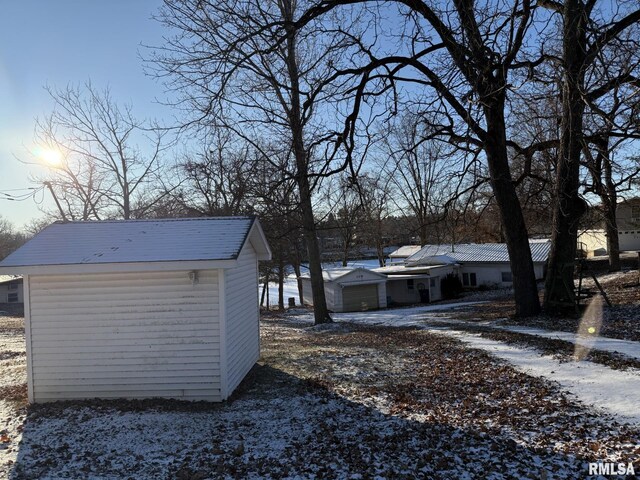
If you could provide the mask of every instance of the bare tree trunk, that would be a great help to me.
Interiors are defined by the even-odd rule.
[[[605,198],[601,198],[605,211],[607,242],[607,247],[609,262],[609,271],[614,272],[621,271],[619,239],[617,221],[617,188],[613,179],[613,173],[608,141],[603,142],[603,149],[602,154],[605,155],[603,164],[605,181],[604,188],[606,192]]]
[[[300,85],[300,75],[296,57],[295,30],[294,26],[287,26],[286,50],[286,61],[289,78],[291,82],[291,107],[288,112],[293,142],[293,149],[297,171],[296,180],[299,191],[304,234],[307,246],[314,308],[314,321],[315,325],[332,322],[326,302],[320,252],[316,231],[309,179],[309,165],[303,137],[304,128],[301,116]],[[291,0],[284,0],[283,4],[285,20],[289,21],[293,20],[293,6]]]
[[[326,303],[322,270],[320,251],[316,234],[315,223],[313,216],[311,198],[309,190],[308,179],[305,175],[301,175],[298,180],[299,182],[301,207],[303,214],[303,230],[307,246],[314,311],[314,318],[315,324],[320,324],[332,322]]]
[[[620,251],[618,231],[616,216],[617,207],[616,200],[617,196],[612,199],[610,199],[604,204],[605,208],[605,217],[607,241],[607,249],[609,260],[609,272],[621,271],[620,255]]]
[[[350,250],[349,246],[349,242],[346,237],[344,240],[342,256],[342,265],[343,267],[347,267],[348,263],[349,251]]]
[[[428,228],[426,224],[426,219],[422,218],[420,221],[419,235],[420,239],[420,244],[425,246],[428,242],[427,238],[428,234]]]
[[[585,39],[585,11],[581,0],[565,0],[563,8],[563,47],[564,75],[562,89],[562,110],[560,152],[556,173],[555,197],[552,227],[552,243],[545,286],[544,308],[552,312],[559,307],[575,304],[574,277],[575,261],[577,250],[577,232],[579,219],[585,213],[586,207],[585,202],[578,195],[580,158],[582,148],[584,103],[582,96],[584,85]]]
[[[264,305],[266,292],[267,291],[268,279],[266,279],[263,285],[260,303],[261,308]]]
[[[527,230],[521,207],[510,171],[506,145],[506,131],[504,117],[504,104],[496,99],[496,104],[484,107],[487,126],[485,149],[487,155],[493,191],[499,208],[502,225],[510,225],[505,230],[505,238],[510,259],[516,309],[516,315],[523,317],[537,314],[540,310],[540,305]]]
[[[376,242],[376,251],[379,264],[380,267],[384,267],[385,265],[384,247],[380,239],[380,237],[379,236]]]
[[[299,249],[297,243],[296,243],[294,247],[294,257],[292,262],[292,266],[296,275],[298,292],[299,302],[300,305],[304,305],[303,296],[302,282],[300,278],[301,274],[301,262]]]
[[[284,303],[284,286],[285,268],[284,259],[281,254],[279,261],[278,270],[278,307],[280,311],[284,311],[285,306]]]

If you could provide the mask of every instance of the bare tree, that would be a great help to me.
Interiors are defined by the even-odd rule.
[[[361,185],[355,185],[350,177],[336,177],[324,185],[324,202],[329,213],[325,228],[336,234],[340,244],[340,259],[342,266],[346,267],[349,259],[353,257],[354,251],[359,234],[363,230],[366,220],[363,199],[360,194]]]
[[[406,0],[398,0],[384,5],[396,5],[400,8],[391,18],[403,17],[405,22],[394,42],[402,44],[397,54],[388,55],[384,48],[378,55],[364,38],[361,45],[368,56],[368,62],[359,69],[361,81],[360,97],[363,101],[388,91],[400,96],[397,85],[402,82],[431,92],[431,96],[419,101],[424,118],[437,121],[433,128],[441,137],[463,148],[480,149],[487,161],[490,180],[503,227],[511,262],[517,316],[535,315],[540,308],[527,231],[510,166],[505,112],[508,95],[512,87],[514,70],[530,68],[531,62],[520,57],[529,31],[533,13],[533,2],[529,0],[478,4],[471,0],[454,0],[453,4]],[[309,9],[297,25],[303,29],[306,20],[320,17],[351,1],[329,0]],[[358,111],[353,111],[346,119],[348,125],[357,117]],[[364,90],[368,84],[372,91]]]
[[[560,15],[562,21],[559,35],[562,40],[561,67],[561,93],[562,109],[560,125],[559,152],[555,182],[555,195],[552,236],[552,244],[545,287],[545,309],[552,310],[561,305],[573,305],[575,301],[573,278],[577,245],[577,232],[579,219],[586,211],[586,202],[579,196],[581,156],[584,148],[584,113],[590,97],[604,94],[619,85],[634,80],[634,76],[626,72],[614,73],[603,65],[607,75],[598,75],[598,60],[607,49],[615,44],[623,34],[640,20],[640,10],[628,2],[622,2],[613,8],[606,6],[596,9],[596,0],[566,0],[562,1],[546,0],[540,3]]]
[[[357,180],[360,187],[361,200],[364,208],[364,224],[361,230],[363,239],[369,246],[373,246],[376,250],[376,254],[380,267],[385,267],[385,247],[391,245],[391,240],[392,236],[388,226],[388,220],[391,215],[391,200],[392,192],[389,178],[382,176],[377,176],[372,173],[367,174],[365,173]]]
[[[23,234],[16,231],[12,223],[0,216],[0,260],[4,258],[15,250],[25,242],[28,238]]]
[[[620,270],[620,252],[617,221],[616,217],[618,200],[621,195],[634,189],[633,182],[640,173],[640,164],[629,151],[640,137],[640,124],[639,120],[640,100],[638,93],[640,86],[640,61],[639,42],[640,28],[629,28],[625,36],[612,42],[612,48],[608,48],[600,53],[596,68],[602,86],[602,77],[620,80],[593,90],[586,97],[584,156],[584,164],[588,172],[588,177],[585,181],[585,193],[594,192],[599,198],[605,223],[610,272]]]
[[[251,157],[256,155],[251,146],[244,142],[240,144],[233,141],[230,131],[218,128],[208,136],[203,153],[195,155],[184,154],[186,158],[177,166],[178,187],[169,187],[172,198],[181,205],[185,211],[191,214],[215,216],[216,215],[240,215],[252,212],[251,199],[252,178],[256,176],[256,160]]]
[[[460,151],[434,137],[431,125],[423,116],[408,111],[401,118],[399,122],[390,124],[390,130],[383,143],[383,152],[382,171],[394,187],[396,205],[398,209],[409,211],[416,220],[416,230],[419,234],[421,244],[429,244],[429,239],[438,238],[438,243],[443,236],[441,229],[452,214],[449,210],[464,187],[464,173],[459,175],[460,171],[465,172],[465,155],[459,155]]]
[[[99,91],[88,82],[84,87],[70,87],[60,90],[49,88],[49,93],[54,102],[54,110],[47,118],[37,121],[36,140],[42,145],[60,151],[61,161],[49,165],[49,174],[35,179],[40,182],[47,182],[52,192],[56,192],[60,213],[73,219],[84,220],[117,217],[126,219],[144,216],[162,196],[152,191],[163,166],[161,156],[168,146],[163,131],[147,125],[134,117],[131,105],[120,107],[112,98],[109,90]]]
[[[166,0],[158,19],[179,33],[156,51],[152,59],[159,75],[166,75],[170,87],[183,93],[180,104],[188,113],[185,127],[225,126],[260,150],[264,139],[277,139],[284,157],[291,158],[290,164],[286,165],[288,176],[296,182],[310,269],[316,324],[331,321],[326,305],[312,198],[316,182],[320,178],[351,167],[350,157],[339,156],[346,139],[353,138],[348,132],[336,131],[335,125],[323,125],[331,115],[334,88],[326,80],[336,68],[348,59],[346,42],[331,32],[336,30],[319,22],[311,22],[304,33],[293,28],[302,5],[290,0],[269,1],[249,0],[244,2],[193,0]],[[268,152],[263,152],[262,161],[271,161]],[[329,140],[335,140],[325,151],[322,147]]]

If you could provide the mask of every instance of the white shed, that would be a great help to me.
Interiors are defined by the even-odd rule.
[[[363,268],[339,268],[323,270],[324,286],[328,310],[335,312],[344,312],[368,310],[387,307],[386,281],[385,276]],[[313,305],[311,282],[309,275],[305,274],[301,276],[304,304]]]
[[[89,398],[140,398],[159,397],[192,400],[222,401],[230,395],[259,358],[258,261],[270,259],[271,252],[257,218],[248,217],[53,223],[0,263],[0,273],[22,274],[24,278],[25,316],[29,401],[34,402]]]

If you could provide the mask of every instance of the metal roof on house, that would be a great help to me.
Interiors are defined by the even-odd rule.
[[[0,267],[124,263],[135,262],[153,262],[227,260],[237,258],[256,220],[252,217],[203,217],[201,218],[105,221],[70,222],[57,222],[47,227],[24,245],[0,262]]]
[[[406,245],[408,246],[403,246],[392,252],[389,255],[390,258],[406,258],[418,252],[422,247],[419,245]]]
[[[406,261],[407,265],[413,265],[428,264],[433,262],[433,257],[440,257],[445,256],[455,260],[461,263],[477,262],[484,263],[509,263],[509,257],[506,244],[502,243],[497,243],[493,244],[465,244],[449,245],[426,245],[417,253],[409,257]],[[534,241],[529,243],[532,255],[532,259],[534,263],[545,262],[549,254],[551,243],[542,241]]]

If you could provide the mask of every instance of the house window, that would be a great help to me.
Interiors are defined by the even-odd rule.
[[[436,279],[434,278],[430,278],[430,287],[434,288],[435,286],[436,288]]]
[[[502,282],[507,283],[511,283],[512,281],[512,273],[510,272],[501,272]]]
[[[410,290],[414,290],[415,286],[414,285],[414,281],[413,279],[409,279],[408,281],[407,279],[407,289]]]
[[[477,280],[476,273],[464,273],[462,274],[463,278],[463,286],[470,286],[472,287],[477,286]]]
[[[18,288],[18,284],[16,283],[9,283],[8,286],[8,290],[17,290]]]
[[[632,206],[631,209],[631,216],[633,220],[640,220],[640,206]]]
[[[7,299],[8,303],[13,303],[18,302],[18,294],[16,293],[9,293]]]

